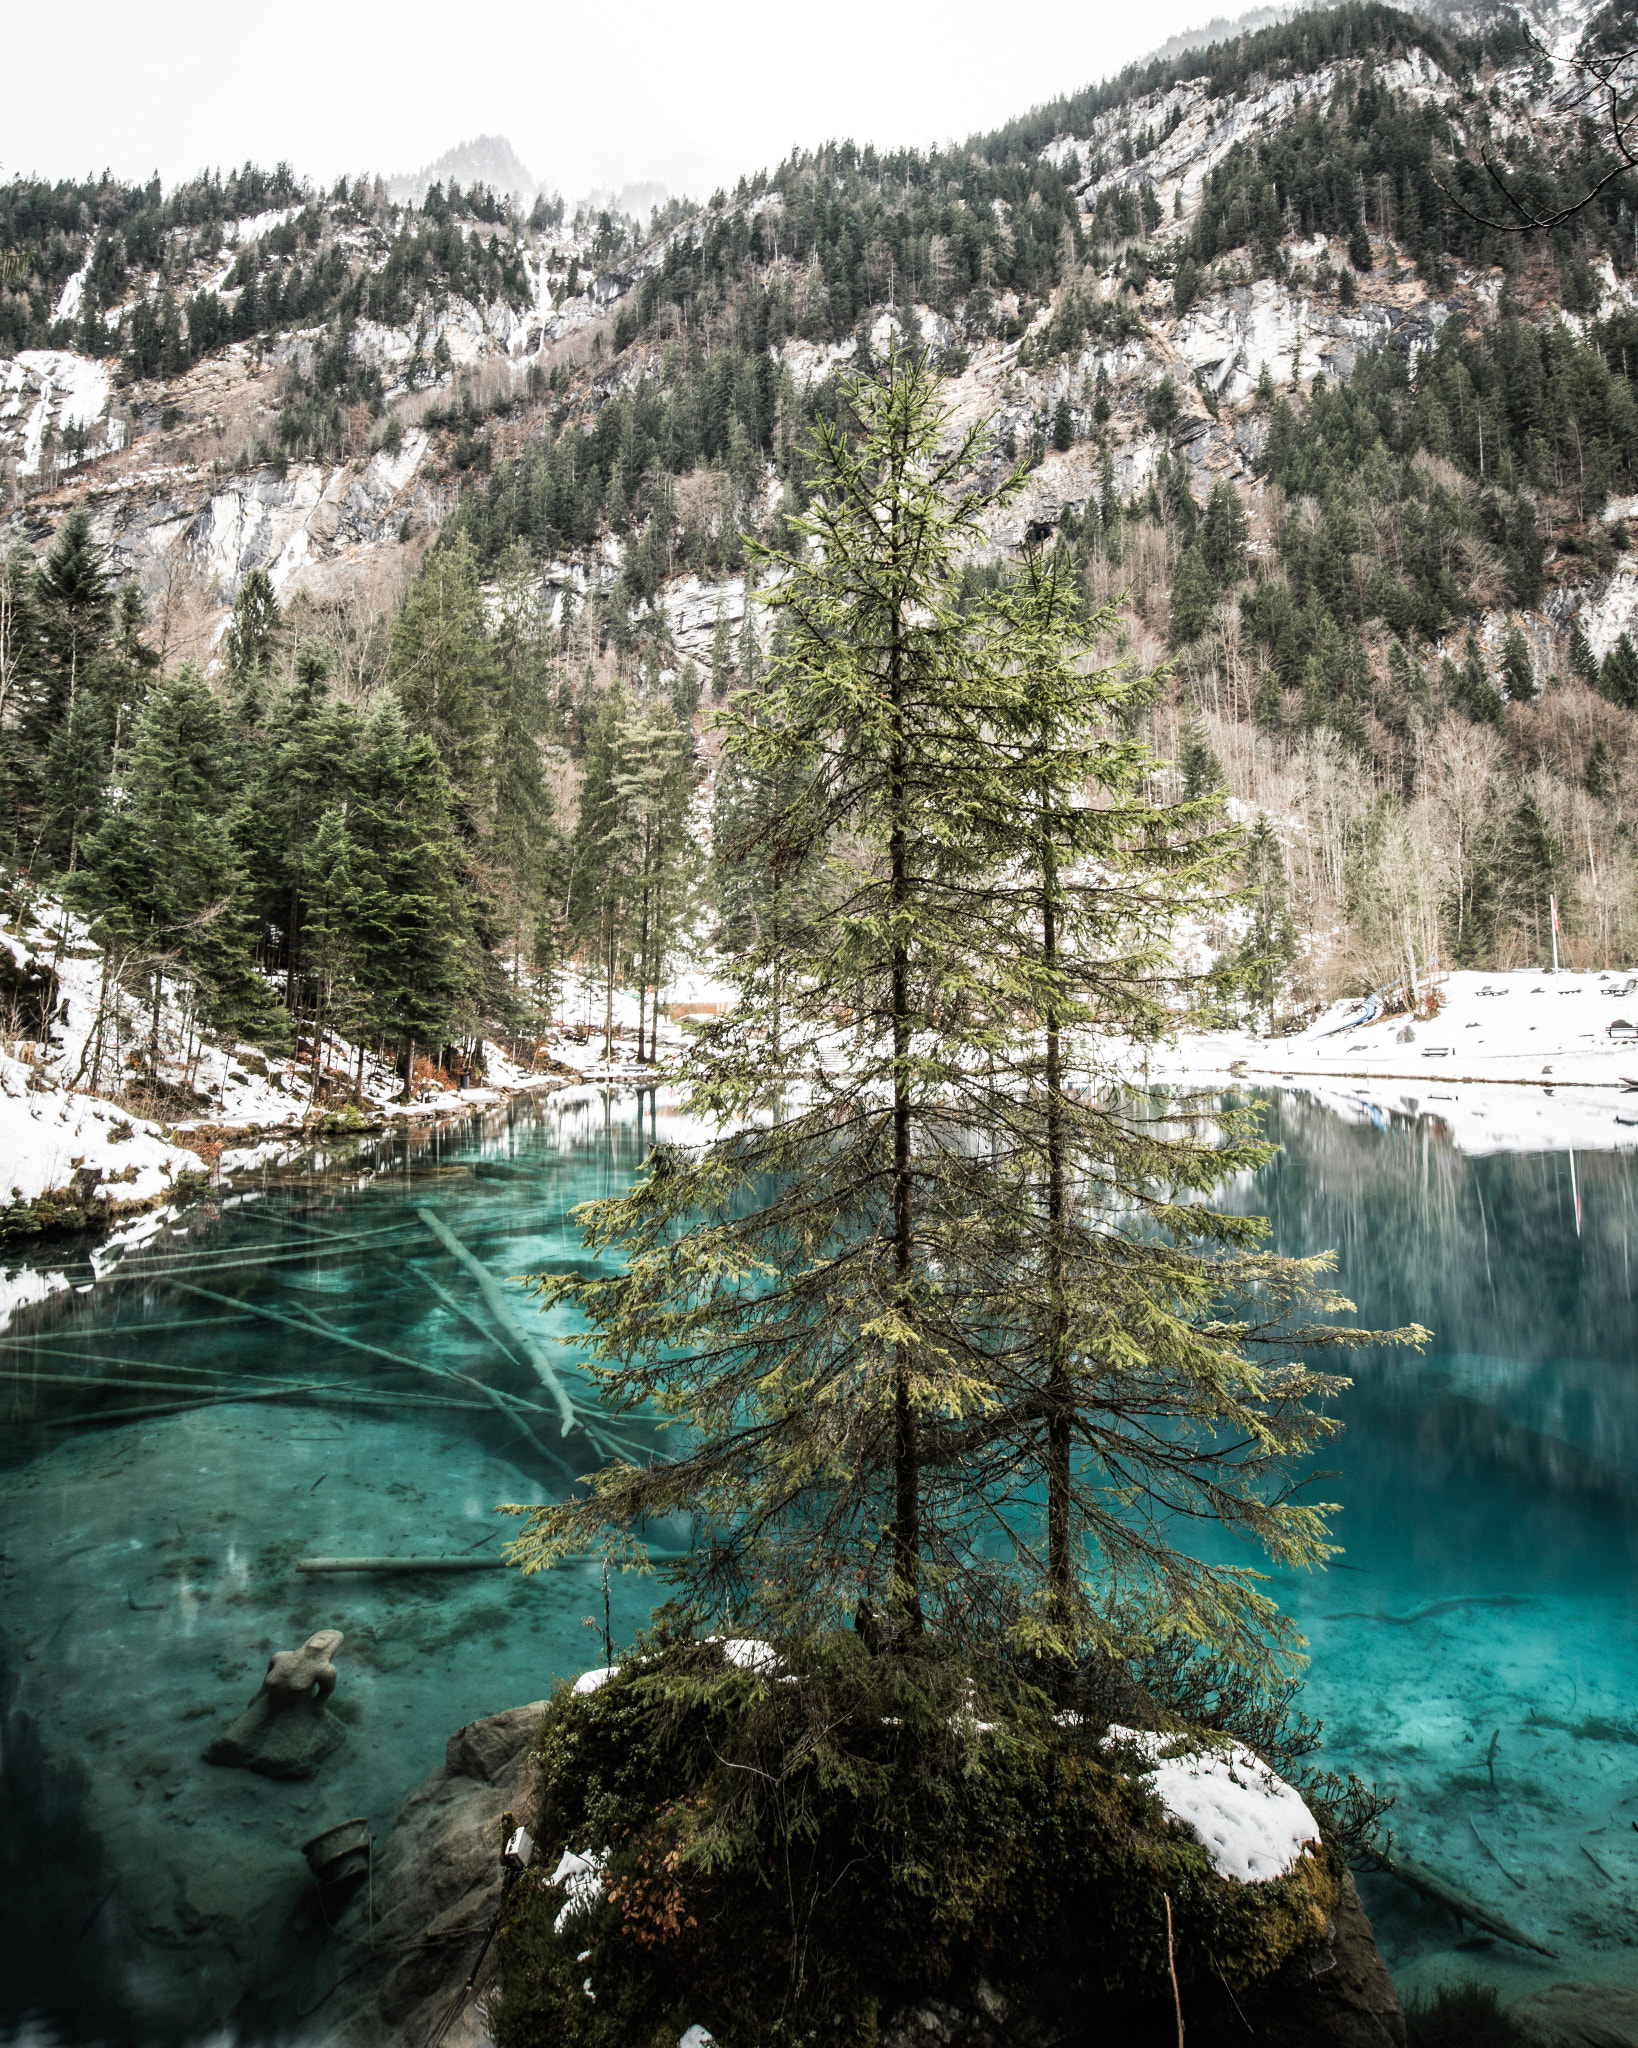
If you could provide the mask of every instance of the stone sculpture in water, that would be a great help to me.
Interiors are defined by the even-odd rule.
[[[338,1680],[332,1657],[344,1639],[341,1630],[316,1631],[298,1650],[274,1653],[260,1689],[247,1708],[204,1752],[205,1762],[251,1769],[272,1777],[290,1779],[306,1778],[345,1738],[344,1726],[325,1705]]]

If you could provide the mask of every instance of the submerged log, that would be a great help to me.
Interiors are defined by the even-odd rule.
[[[563,1436],[567,1437],[575,1426],[576,1412],[541,1344],[527,1328],[499,1280],[430,1209],[422,1206],[415,1211],[422,1222],[444,1247],[476,1280],[488,1307],[504,1329],[513,1337],[558,1405]]]
[[[425,1556],[394,1557],[388,1556],[365,1556],[361,1557],[315,1557],[297,1560],[296,1570],[308,1574],[438,1572],[459,1572],[507,1569],[508,1561],[503,1557],[480,1558],[474,1557]]]
[[[1461,1891],[1437,1873],[1406,1858],[1394,1857],[1386,1865],[1388,1873],[1420,1895],[1454,1914],[1457,1918],[1512,1944],[1553,1959],[1558,1955]]]

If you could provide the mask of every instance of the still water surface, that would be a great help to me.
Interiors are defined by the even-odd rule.
[[[553,1679],[601,1661],[602,1590],[588,1569],[525,1583],[500,1570],[449,1580],[303,1577],[295,1560],[313,1555],[485,1553],[511,1532],[495,1505],[561,1493],[563,1443],[526,1358],[490,1398],[497,1334],[481,1289],[433,1222],[500,1277],[581,1260],[569,1209],[625,1183],[668,1114],[652,1098],[578,1091],[388,1150],[373,1177],[226,1199],[124,1251],[64,1270],[71,1287],[14,1317],[0,1354],[0,2038],[24,2026],[67,2042],[192,2040],[229,2021],[243,2034],[291,2036],[327,1965],[298,1845],[327,1825],[363,1814],[379,1836],[460,1723],[545,1694]],[[1353,1125],[1295,1094],[1269,1104],[1280,1155],[1236,1200],[1272,1216],[1279,1250],[1337,1247],[1341,1282],[1371,1324],[1421,1320],[1437,1332],[1427,1354],[1359,1357],[1324,1497],[1344,1503],[1339,1568],[1276,1588],[1313,1645],[1302,1706],[1325,1722],[1325,1759],[1392,1788],[1399,1845],[1559,1952],[1556,1963],[1464,1938],[1454,1923],[1384,1879],[1366,1885],[1383,1943],[1403,1987],[1454,1973],[1519,1989],[1568,1977],[1638,1981],[1638,1633],[1632,1592],[1638,1452],[1631,1252],[1636,1190],[1630,1154],[1562,1155],[1461,1155],[1425,1115]],[[268,1654],[325,1626],[345,1631],[336,1699],[349,1739],[311,1780],[289,1784],[204,1764],[200,1752],[254,1693]],[[644,1620],[653,1582],[615,1580],[616,1640]],[[562,1315],[546,1322],[552,1357],[574,1328]],[[572,1439],[572,1469],[587,1470],[596,1452]]]

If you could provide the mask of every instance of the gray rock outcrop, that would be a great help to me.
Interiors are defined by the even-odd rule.
[[[442,2026],[441,2048],[477,2048],[487,2037],[477,2008],[493,1977],[493,1949],[469,1997],[462,1990],[499,1911],[504,1885],[503,1816],[533,1828],[538,1817],[539,1774],[527,1750],[547,1703],[538,1701],[474,1722],[456,1731],[447,1742],[444,1768],[424,1781],[402,1805],[374,1870],[374,1945],[360,1915],[343,1924],[347,1941],[358,1944],[360,1968],[351,1978],[344,1960],[336,1973],[342,1986],[331,2038],[357,2048],[423,2048]]]

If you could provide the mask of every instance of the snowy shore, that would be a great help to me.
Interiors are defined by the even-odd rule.
[[[1301,1089],[1345,1116],[1375,1123],[1406,1116],[1435,1118],[1441,1136],[1467,1152],[1615,1149],[1638,1144],[1638,1091],[1628,1093],[1624,1082],[1638,1083],[1638,974],[1558,972],[1453,972],[1437,984],[1434,1016],[1374,1014],[1366,1001],[1339,1000],[1294,1036],[1271,1038],[1248,1031],[1185,1033],[1150,1052],[1145,1069],[1150,1080]]]

